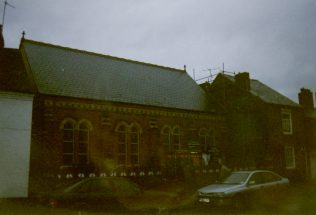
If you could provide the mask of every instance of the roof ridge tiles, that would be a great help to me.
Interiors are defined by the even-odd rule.
[[[49,43],[38,41],[27,39],[23,39],[21,42],[21,43],[26,42],[32,43],[34,44],[47,46],[57,48],[75,52],[77,52],[85,54],[93,55],[106,58],[133,63],[135,63],[149,66],[153,67],[157,67],[162,69],[178,71],[179,72],[185,72],[185,70],[183,70],[171,67],[159,65],[158,64],[148,63],[140,61],[124,58],[108,55],[94,52],[90,51],[73,48],[63,46],[50,43]]]

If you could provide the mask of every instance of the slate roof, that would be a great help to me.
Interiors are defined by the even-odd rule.
[[[63,47],[30,40],[22,40],[21,45],[21,50],[25,53],[30,69],[39,92],[43,94],[108,101],[130,103],[145,105],[191,110],[204,111],[208,111],[208,99],[205,93],[185,71],[172,68],[165,67],[104,55]]]
[[[273,89],[259,81],[254,79],[250,79],[250,93],[255,96],[257,96],[265,102],[267,103],[280,105],[293,106],[300,107],[300,105]],[[234,76],[229,75],[225,74],[219,74],[222,75],[228,79],[233,82],[235,82],[235,80]]]
[[[0,51],[0,90],[3,91],[15,92],[24,93],[32,93],[36,92],[35,86],[32,80],[28,75],[26,71],[20,51],[16,49],[2,48]]]

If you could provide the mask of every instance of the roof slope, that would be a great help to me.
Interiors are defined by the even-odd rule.
[[[250,79],[250,93],[254,95],[255,96],[257,96],[265,102],[267,103],[274,104],[290,106],[295,106],[299,107],[300,105],[291,100],[285,96],[276,91],[268,86],[259,81],[254,79]],[[233,76],[225,74],[220,74],[222,75],[230,80],[230,81],[235,82],[235,78]]]
[[[36,90],[31,78],[28,75],[25,68],[20,51],[16,49],[2,48],[4,49],[0,49],[0,90],[5,91],[15,92],[30,93],[34,93]]]
[[[29,40],[23,40],[21,46],[25,53],[32,73],[39,92],[45,94],[71,97],[120,102],[164,107],[203,111],[207,111],[207,97],[205,93],[191,78],[185,71],[149,64],[103,55],[62,47]]]

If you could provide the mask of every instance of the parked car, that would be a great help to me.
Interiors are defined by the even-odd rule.
[[[84,179],[70,186],[65,189],[41,196],[42,201],[46,202],[52,207],[64,207],[86,209],[95,209],[118,208],[123,206],[120,204],[120,200],[126,198],[132,198],[143,192],[140,186],[131,181],[126,178],[118,177],[107,177],[105,178],[90,178]]]
[[[266,203],[265,201],[275,201],[274,197],[275,199],[286,190],[289,185],[289,180],[271,171],[261,170],[257,170],[253,171],[241,171],[233,172],[225,179],[220,182],[215,183],[199,189],[198,192],[197,202],[210,205],[230,205],[240,209],[250,207],[254,204]]]

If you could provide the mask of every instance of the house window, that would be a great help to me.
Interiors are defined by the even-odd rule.
[[[92,126],[90,122],[86,120],[82,120],[78,123],[74,120],[69,118],[64,120],[61,124],[60,129],[62,130],[63,146],[63,165],[68,166],[75,164],[84,165],[89,162],[89,141],[90,131],[92,130]]]
[[[118,164],[121,165],[127,165],[129,164],[134,165],[138,165],[139,163],[139,151],[140,137],[141,129],[139,125],[135,123],[133,123],[130,125],[124,122],[122,122],[117,126],[116,130],[118,137]]]
[[[287,110],[282,110],[282,129],[284,134],[292,134],[292,125],[291,112]]]
[[[295,163],[295,152],[294,148],[292,144],[289,144],[285,146],[285,164],[287,169],[291,169],[295,168],[296,164]]]
[[[74,138],[75,124],[74,122],[69,120],[70,121],[66,121],[63,125],[63,164],[66,165],[72,165],[74,162]]]

